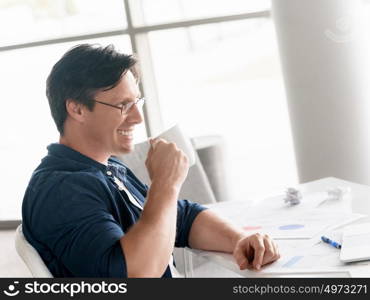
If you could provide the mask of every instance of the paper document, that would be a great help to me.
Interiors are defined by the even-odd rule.
[[[348,224],[365,216],[360,214],[342,213],[340,214],[317,210],[312,210],[312,211],[292,216],[284,214],[280,215],[271,214],[262,218],[254,217],[245,218],[239,225],[246,231],[252,234],[253,233],[260,232],[268,234],[275,239],[310,239],[330,228],[334,228],[340,225]]]
[[[370,275],[370,261],[356,263],[349,265],[340,261],[340,249],[338,249],[329,244],[322,242],[318,236],[317,238],[305,243],[297,243],[298,246],[284,245],[283,241],[277,241],[278,245],[282,245],[282,257],[280,259],[270,266],[266,267],[265,272],[292,272],[296,270],[310,269],[313,270],[329,270],[331,269],[339,271],[351,271],[360,273],[367,269]],[[338,230],[331,232],[325,232],[321,234],[341,244],[342,230]]]
[[[326,230],[336,228],[343,225],[348,224],[365,216],[364,215],[349,213],[350,209],[343,209],[351,203],[351,197],[348,195],[334,204],[329,201],[325,201],[327,194],[326,192],[316,192],[312,193],[304,194],[302,202],[298,205],[290,206],[284,203],[284,196],[279,196],[268,198],[253,204],[249,203],[244,204],[241,202],[229,202],[225,205],[219,205],[211,206],[212,210],[219,212],[230,221],[239,227],[243,228],[246,232],[251,234],[259,232],[268,234],[275,239],[309,239]]]
[[[281,258],[273,263],[263,267],[260,271],[248,270],[240,270],[234,258],[231,254],[216,252],[196,250],[195,249],[187,250],[198,256],[205,258],[234,272],[249,277],[299,277],[300,275],[303,277],[346,277],[357,276],[370,277],[370,262],[361,262],[350,264],[344,264],[339,259],[339,250],[323,242],[318,238],[310,240],[282,240],[276,241],[279,247]],[[330,233],[324,233],[331,238],[340,241],[341,231]]]

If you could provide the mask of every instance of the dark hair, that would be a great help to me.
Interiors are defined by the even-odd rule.
[[[112,44],[103,48],[101,45],[82,44],[74,47],[64,54],[62,58],[54,65],[47,79],[46,92],[52,116],[61,135],[64,135],[64,123],[67,117],[66,104],[66,99],[71,99],[86,106],[91,111],[93,110],[95,103],[92,99],[97,91],[102,89],[107,90],[113,88],[119,81],[124,73],[129,70],[133,72],[134,76],[138,79],[138,74],[135,66],[137,61],[132,55],[128,55],[117,52]]]

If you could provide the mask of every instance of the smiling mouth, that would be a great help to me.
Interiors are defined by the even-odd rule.
[[[133,130],[117,130],[118,134],[123,135],[121,136],[125,136],[132,137],[133,133]]]

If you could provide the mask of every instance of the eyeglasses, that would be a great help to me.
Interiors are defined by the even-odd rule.
[[[145,98],[143,97],[136,100],[137,101],[132,101],[119,105],[115,105],[108,103],[92,99],[92,101],[105,105],[119,109],[121,111],[121,115],[127,114],[132,108],[135,104],[139,109],[144,105],[145,101]]]

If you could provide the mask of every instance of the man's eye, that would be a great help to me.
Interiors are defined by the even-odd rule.
[[[127,106],[128,104],[128,102],[123,102],[125,103],[119,103],[118,106],[122,108],[123,107]]]

